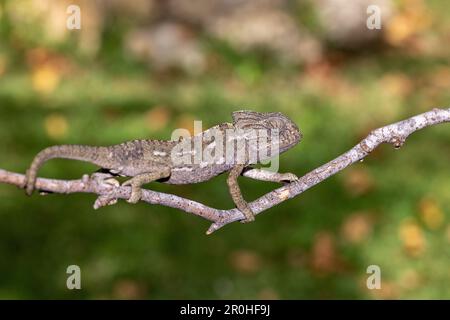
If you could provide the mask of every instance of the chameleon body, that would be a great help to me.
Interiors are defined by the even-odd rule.
[[[247,150],[260,151],[262,144],[258,143],[262,133],[266,132],[270,138],[275,131],[278,138],[264,140],[266,147],[270,141],[271,151],[276,151],[269,155],[275,156],[295,146],[301,139],[302,135],[296,124],[279,112],[263,113],[248,111],[237,111],[232,114],[234,122],[220,124],[191,137],[186,137],[178,141],[166,140],[136,140],[110,146],[62,145],[48,147],[37,154],[27,172],[26,179],[26,191],[29,196],[33,193],[39,168],[48,160],[56,158],[72,159],[88,162],[98,166],[112,175],[132,177],[123,184],[131,186],[131,195],[127,202],[135,203],[140,200],[142,193],[141,186],[154,181],[171,184],[188,184],[206,181],[224,172],[229,172],[227,182],[231,196],[238,209],[243,213],[246,218],[243,222],[248,222],[254,220],[253,213],[244,199],[236,179],[254,164],[266,160],[270,156],[249,157],[249,152],[244,152],[245,157],[238,159],[238,151]],[[231,141],[232,147],[228,151],[232,151],[233,156],[225,161],[223,157],[217,157],[218,152],[214,150],[209,154],[215,154],[213,159],[196,161],[196,155],[203,150],[214,149],[219,145],[225,150]],[[266,173],[260,180],[281,182],[295,180],[296,176],[289,173],[280,174],[274,173]],[[257,135],[252,136],[247,133],[255,131]],[[216,135],[222,135],[224,139],[218,139]],[[249,172],[249,177],[255,178],[255,175]],[[189,148],[180,148],[181,143]],[[200,151],[194,146],[201,147]],[[184,162],[179,161],[184,158]]]

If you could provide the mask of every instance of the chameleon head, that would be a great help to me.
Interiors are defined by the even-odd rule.
[[[234,127],[241,129],[264,129],[270,132],[277,132],[279,141],[278,142],[279,154],[293,147],[301,141],[302,135],[297,125],[291,120],[280,112],[269,112],[265,113],[243,110],[241,111],[237,111],[232,114]]]

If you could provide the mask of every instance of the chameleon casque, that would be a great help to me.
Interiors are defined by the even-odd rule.
[[[185,137],[177,141],[171,140],[136,140],[110,146],[64,145],[51,146],[43,150],[36,155],[26,175],[26,194],[31,195],[35,187],[38,170],[46,161],[56,158],[72,159],[88,162],[98,166],[111,177],[116,176],[132,177],[122,184],[131,187],[131,196],[127,201],[131,203],[137,203],[141,198],[142,193],[141,186],[154,181],[171,184],[188,184],[206,181],[224,172],[230,172],[227,181],[230,194],[237,208],[244,214],[245,218],[242,222],[249,222],[254,220],[254,215],[249,206],[243,197],[237,181],[238,177],[245,172],[246,176],[261,180],[279,182],[289,182],[298,179],[293,173],[277,173],[259,169],[252,169],[251,165],[261,162],[286,151],[300,142],[302,135],[296,124],[279,112],[273,112],[263,113],[243,110],[232,113],[233,122],[220,124],[191,137]],[[244,143],[233,145],[231,161],[226,161],[222,158],[207,162],[203,161],[199,162],[194,161],[196,149],[192,150],[178,149],[181,143],[191,146],[200,140],[200,146],[205,149],[220,145],[224,151],[231,138]],[[270,143],[272,152],[269,156],[259,155],[255,158],[245,157],[239,161],[236,155],[239,151],[253,149],[259,151]],[[263,131],[270,139],[264,144],[260,143]],[[179,158],[187,155],[190,161],[183,163],[179,163]],[[217,140],[217,134],[221,134],[227,138]],[[252,131],[259,133],[255,136],[247,134]],[[271,139],[273,133],[277,133],[277,139]],[[234,130],[235,135],[228,134]]]

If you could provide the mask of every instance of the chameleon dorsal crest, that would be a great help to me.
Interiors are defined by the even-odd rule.
[[[233,123],[237,128],[244,129],[250,127],[254,128],[256,124],[257,124],[262,121],[267,117],[267,114],[246,110],[239,110],[241,111],[236,111],[232,113]]]

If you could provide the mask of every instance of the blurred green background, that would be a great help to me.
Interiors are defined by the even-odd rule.
[[[431,109],[450,105],[450,13],[446,1],[334,0],[309,1],[141,0],[88,1],[0,0],[0,168],[24,173],[35,154],[49,145],[66,143],[108,145],[139,138],[169,138],[174,128],[191,128],[194,120],[203,120],[207,126],[230,120],[231,111],[244,108],[259,111],[281,111],[294,120],[304,132],[304,141],[280,158],[280,169],[301,175],[346,151],[373,129]],[[131,205],[123,201],[95,212],[92,208],[95,196],[83,194],[26,197],[21,189],[0,184],[0,298],[210,299],[215,298],[251,299],[360,298],[392,299],[423,298],[450,298],[450,165],[450,126],[441,125],[413,134],[400,151],[384,145],[364,160],[299,196],[261,214],[253,224],[232,224],[207,237],[208,222],[174,209],[144,204]],[[233,208],[223,175],[205,183],[187,186],[149,185],[152,189],[177,194],[219,208]],[[41,169],[41,177],[76,178],[97,168],[77,161],[53,160]],[[275,184],[240,179],[246,200],[254,199],[275,188]],[[66,267],[79,264],[82,274],[82,291],[66,289]],[[367,4],[378,4],[382,11],[381,30],[366,29]],[[366,267],[378,264],[382,273],[382,290],[366,289]],[[81,30],[67,30],[67,5],[75,3],[81,8]]]

